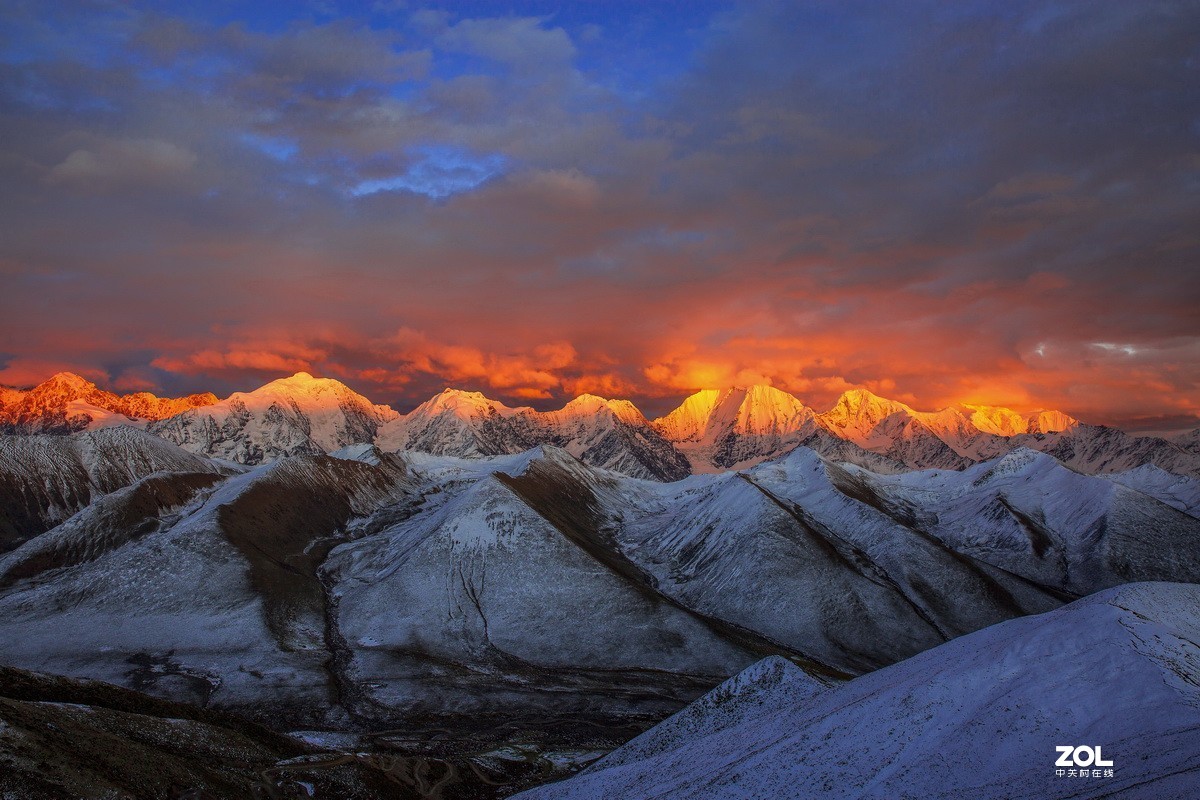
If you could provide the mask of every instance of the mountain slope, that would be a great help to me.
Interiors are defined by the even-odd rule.
[[[1151,464],[1147,464],[1128,471],[1115,473],[1108,476],[1113,481],[1155,498],[1194,517],[1200,517],[1200,478],[1174,475]]]
[[[313,723],[325,721],[336,704],[338,687],[329,667],[326,595],[316,571],[331,548],[344,539],[347,523],[381,508],[401,508],[415,497],[413,481],[403,460],[380,453],[375,463],[326,456],[295,456],[210,485],[196,484],[193,475],[165,475],[182,497],[136,498],[144,483],[111,497],[0,558],[0,636],[5,642],[3,661],[26,668],[99,679],[182,701],[225,706],[264,720]]]
[[[160,438],[126,426],[77,433],[72,435],[0,436],[0,553],[52,527],[87,506],[100,496],[132,484],[156,472],[231,474],[232,470],[201,456],[186,452]]]
[[[1021,799],[1190,796],[1200,782],[1200,766],[1193,757],[1200,745],[1200,590],[1196,585],[1144,583],[1111,590],[1048,613],[993,626],[837,687],[824,689],[792,666],[775,661],[759,664],[572,779],[517,795],[524,800],[612,797],[628,799],[791,797],[838,798],[957,797]],[[1098,745],[1113,774],[1056,775],[1057,745]]]
[[[571,537],[523,494],[531,471],[547,459],[584,466],[563,452],[547,448],[544,452],[514,457],[496,473],[428,495],[424,512],[336,549],[324,570],[337,611],[338,630],[344,638],[347,679],[363,689],[355,697],[355,713],[372,718],[403,711],[435,716],[512,714],[516,708],[567,729],[580,718],[600,727],[620,724],[622,719],[662,711],[699,690],[707,676],[719,675],[755,658],[689,610],[666,602],[608,562],[603,544]],[[565,513],[586,515],[586,508],[573,508]]]
[[[884,475],[826,460],[804,447],[748,470],[662,483],[630,478],[585,464],[563,449],[548,446],[515,455],[473,459],[387,452],[357,444],[330,455],[297,455],[224,478],[199,471],[158,472],[109,495],[0,558],[0,660],[20,667],[104,680],[155,694],[235,710],[276,725],[329,727],[355,731],[442,728],[473,739],[523,720],[549,741],[616,741],[677,708],[717,681],[767,655],[783,654],[823,681],[848,678],[898,661],[998,621],[1045,610],[1115,583],[1149,578],[1200,581],[1200,520],[1112,480],[1076,474],[1046,456],[1025,450],[967,470]],[[109,428],[78,435],[154,438],[140,431]]]
[[[149,424],[148,430],[190,451],[249,465],[262,463],[286,456],[303,454],[314,455],[373,440],[381,427],[399,416],[388,407],[375,405],[336,380],[315,378],[307,373],[298,373],[290,377],[276,380],[248,393],[235,393],[225,400]]]

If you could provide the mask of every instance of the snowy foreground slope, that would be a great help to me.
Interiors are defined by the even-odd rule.
[[[197,473],[225,476],[238,471],[235,467],[184,451],[167,441],[128,426],[117,426],[65,435],[0,436],[0,554],[65,520],[97,499],[158,472]]]
[[[1158,798],[1198,796],[1200,786],[1200,585],[1139,582],[1108,590],[1047,613],[1001,623],[831,689],[780,657],[761,661],[571,779],[516,795],[523,800],[805,798],[995,798],[1041,800],[1049,798]],[[1057,771],[1058,745],[1099,747],[1111,767]]]
[[[462,459],[354,445],[329,455],[294,455],[232,475],[196,469],[195,456],[136,430],[129,439],[183,458],[126,458],[168,470],[124,475],[114,489],[50,530],[22,532],[21,544],[0,557],[0,664],[105,681],[162,696],[230,709],[285,729],[364,731],[414,725],[461,730],[533,722],[549,737],[570,737],[580,730],[636,731],[767,654],[785,655],[820,677],[843,679],[886,666],[988,625],[1048,609],[1114,585],[1143,580],[1200,581],[1200,519],[1108,478],[1077,474],[1045,455],[1024,449],[967,470],[884,475],[827,460],[805,447],[740,473],[695,476],[673,483],[634,479],[587,465],[562,448],[544,447],[505,457]],[[109,429],[76,436],[115,436]]]

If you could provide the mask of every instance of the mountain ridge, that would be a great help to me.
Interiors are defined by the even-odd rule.
[[[74,373],[60,372],[28,390],[0,386],[0,432],[31,434],[42,433],[67,433],[112,424],[127,424],[138,421],[164,419],[190,409],[215,404],[219,399],[209,391],[176,398],[160,397],[144,391],[121,395],[101,389],[94,383]]]
[[[1194,432],[1169,439],[1129,434],[1114,427],[1087,424],[1057,409],[1019,412],[1005,407],[960,403],[935,411],[920,411],[862,388],[848,389],[827,411],[817,411],[792,394],[766,384],[702,390],[687,397],[673,410],[651,421],[631,401],[583,393],[556,410],[541,411],[525,406],[510,407],[479,392],[448,388],[406,413],[375,403],[336,380],[300,372],[218,401],[211,393],[170,400],[143,393],[124,396],[109,394],[79,376],[61,372],[33,389],[0,392],[0,431],[15,433],[63,433],[115,424],[139,425],[193,452],[252,465],[288,455],[328,452],[350,445],[372,443],[384,450],[412,450],[463,457],[487,457],[522,452],[540,444],[559,445],[590,463],[637,477],[670,481],[692,474],[746,468],[804,444],[826,455],[873,469],[963,469],[1023,446],[1046,453],[1083,472],[1119,472],[1149,464],[1175,474],[1200,477],[1200,454]]]

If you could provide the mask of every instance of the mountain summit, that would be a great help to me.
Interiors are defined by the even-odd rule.
[[[336,380],[314,377],[304,371],[290,377],[275,380],[249,393],[235,393],[223,401],[187,411],[149,426],[150,431],[177,444],[186,450],[246,464],[255,464],[289,455],[318,454],[373,440],[382,425],[400,416],[388,406],[376,405]]]

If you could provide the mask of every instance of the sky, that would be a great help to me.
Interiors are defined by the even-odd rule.
[[[6,1],[0,11],[0,383],[24,386],[69,369],[118,391],[230,393],[300,370],[341,380],[374,400],[407,410],[447,385],[546,409],[584,392],[631,399],[653,415],[699,388],[770,382],[823,411],[846,389],[860,386],[924,410],[961,402],[1064,410],[1086,421],[1161,432],[1200,425],[1200,2],[632,2],[55,2]]]

